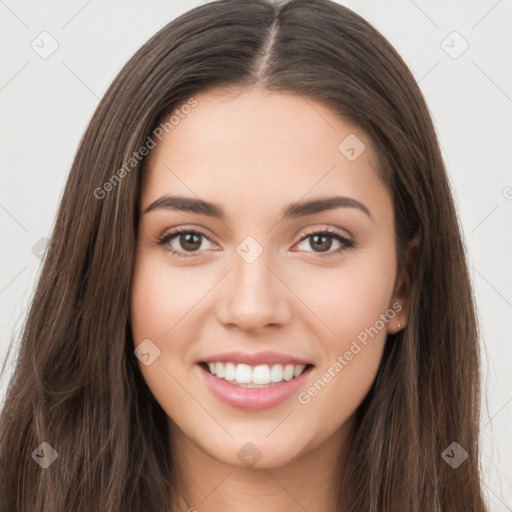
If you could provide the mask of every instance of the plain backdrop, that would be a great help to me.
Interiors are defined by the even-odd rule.
[[[463,231],[481,325],[485,394],[481,431],[485,488],[493,512],[512,511],[512,328],[511,216],[512,204],[512,61],[512,5],[510,0],[453,1],[399,0],[367,0],[340,2],[356,11],[383,33],[401,54],[420,84],[432,114],[445,159]],[[5,358],[10,342],[19,336],[40,268],[45,236],[49,238],[63,188],[80,139],[102,95],[126,61],[151,36],[178,15],[201,3],[196,0],[109,0],[52,0],[46,1],[0,0],[0,98],[1,118],[0,157],[1,166],[0,205],[1,245],[0,300],[0,360]],[[0,395],[3,399],[9,373],[1,383]],[[7,367],[12,369],[12,352]]]

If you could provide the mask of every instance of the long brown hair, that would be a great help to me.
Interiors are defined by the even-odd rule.
[[[479,464],[478,431],[480,388],[477,323],[461,232],[437,138],[424,98],[407,66],[383,36],[354,12],[329,0],[293,0],[275,5],[265,0],[221,0],[198,6],[170,22],[137,51],[122,69],[99,104],[80,143],[64,191],[41,272],[22,334],[19,353],[0,418],[0,512],[28,511],[169,511],[176,502],[178,478],[170,449],[167,416],[151,394],[134,359],[129,306],[139,210],[139,187],[143,160],[140,152],[163,117],[210,87],[244,87],[258,85],[322,102],[337,114],[363,128],[378,150],[380,175],[393,197],[399,266],[403,265],[406,245],[418,232],[422,236],[410,285],[410,314],[406,328],[388,339],[375,382],[357,412],[357,429],[351,442],[339,490],[339,510],[359,512],[424,511],[435,512],[484,511]],[[57,460],[44,470],[31,455],[45,441],[59,454]],[[441,454],[455,441],[469,456],[456,470]]]

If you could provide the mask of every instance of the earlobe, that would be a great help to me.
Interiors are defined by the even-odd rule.
[[[388,326],[388,333],[393,334],[403,329],[406,325],[409,316],[410,302],[410,297],[411,285],[413,281],[418,261],[419,247],[421,240],[420,233],[417,233],[408,244],[406,252],[405,261],[400,273],[396,281],[392,304],[400,304],[401,307],[394,319]]]
[[[404,328],[405,327],[404,322],[402,318],[402,310],[403,312],[402,308],[399,313],[395,316],[393,320],[390,321],[388,325],[387,332],[389,334],[394,334],[398,332]],[[399,304],[398,302],[394,302],[394,304]]]

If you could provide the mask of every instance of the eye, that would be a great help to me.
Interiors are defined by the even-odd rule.
[[[196,256],[204,247],[201,238],[213,243],[207,235],[196,229],[192,229],[185,227],[180,227],[164,234],[157,240],[158,245],[164,246],[165,250],[169,252],[177,258],[188,258]],[[327,228],[322,230],[312,231],[303,236],[299,243],[300,244],[307,240],[314,249],[315,256],[308,256],[314,258],[326,258],[340,253],[356,246],[356,242],[341,235],[338,231]],[[337,241],[340,245],[336,250],[330,251],[333,239]],[[174,238],[179,247],[173,245]]]
[[[201,238],[205,238],[206,240],[211,241],[205,234],[200,231],[190,229],[185,227],[181,227],[163,235],[158,239],[157,243],[162,246],[173,255],[179,258],[186,258],[193,257],[195,254],[186,254],[187,252],[191,253],[198,252],[198,250],[202,248],[202,243]],[[170,242],[177,238],[177,244],[181,246],[181,248],[176,249]]]
[[[299,244],[305,241],[309,241],[310,246],[317,249],[313,251],[316,255],[308,257],[317,258],[326,258],[337,255],[344,251],[356,247],[356,242],[340,234],[338,231],[327,228],[320,231],[313,231],[306,234],[301,240]],[[333,239],[337,241],[340,245],[336,250],[330,251]]]

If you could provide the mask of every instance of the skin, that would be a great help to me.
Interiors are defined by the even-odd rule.
[[[219,89],[196,95],[197,105],[152,149],[146,161],[141,184],[141,212],[131,302],[131,318],[135,347],[148,338],[160,349],[160,355],[148,366],[138,362],[148,386],[169,417],[172,451],[184,483],[183,501],[176,510],[221,511],[333,510],[336,497],[335,482],[339,476],[338,458],[354,425],[354,413],[372,386],[388,334],[406,326],[408,310],[405,272],[397,276],[393,204],[389,192],[375,172],[376,154],[365,132],[342,120],[321,103],[292,94],[274,93],[258,87],[227,94]],[[263,411],[243,411],[220,402],[199,377],[197,362],[208,356],[233,349],[253,353],[268,349],[306,359],[315,365],[301,389],[307,391],[348,349],[360,333],[374,324],[395,302],[403,307],[306,406],[298,401],[296,393],[283,403]],[[362,202],[371,213],[371,218],[357,208],[343,207],[295,219],[281,220],[280,211],[291,203],[337,194]],[[144,214],[145,209],[164,194],[184,195],[214,202],[227,212],[224,221],[195,213],[160,208]],[[158,238],[178,226],[202,230],[208,238],[200,237],[195,250],[179,234],[166,244],[190,258],[176,258],[157,243]],[[349,161],[337,147],[350,134],[355,134],[367,147],[355,161]],[[249,235],[263,248],[263,253],[250,265],[236,253],[237,246]],[[356,247],[347,249],[333,237],[316,244],[307,234],[329,228],[358,243]],[[255,467],[246,467],[236,455],[250,441],[262,454]],[[326,251],[335,255],[322,259]]]

